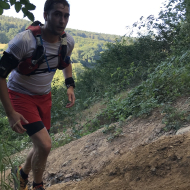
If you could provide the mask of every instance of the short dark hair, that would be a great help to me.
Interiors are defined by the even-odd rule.
[[[60,3],[64,5],[65,6],[71,7],[70,6],[67,0],[46,0],[44,7],[44,12],[49,12],[52,8],[53,10],[53,6],[51,6],[55,3]]]

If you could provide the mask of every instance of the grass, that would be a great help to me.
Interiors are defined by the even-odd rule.
[[[7,44],[0,44],[0,58],[2,56],[4,49],[5,48]]]
[[[8,44],[0,44],[0,49],[2,49]]]

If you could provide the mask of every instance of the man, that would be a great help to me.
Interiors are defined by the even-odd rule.
[[[11,126],[13,131],[21,134],[27,132],[33,144],[33,148],[29,153],[23,167],[17,168],[14,171],[20,181],[19,190],[28,190],[27,181],[29,173],[31,169],[33,173],[33,190],[43,190],[45,189],[42,178],[46,163],[51,147],[51,140],[48,132],[50,128],[51,91],[51,82],[55,73],[55,68],[59,63],[60,59],[58,52],[61,46],[61,37],[65,29],[69,19],[70,13],[70,7],[67,0],[46,0],[44,7],[44,13],[45,25],[41,27],[41,31],[42,43],[46,50],[43,61],[42,62],[34,73],[30,75],[23,75],[18,72],[18,63],[16,67],[11,66],[17,62],[19,63],[27,58],[32,56],[36,48],[36,40],[31,30],[27,30],[17,35],[9,44],[9,46],[0,62],[0,97],[8,118],[10,126]],[[74,86],[74,81],[72,77],[72,69],[71,64],[69,64],[63,71],[67,88],[67,94],[70,102],[65,106],[68,108],[72,107],[75,103]],[[67,33],[67,56],[70,56],[74,46],[74,39]],[[7,70],[12,70],[11,75],[10,73],[8,82],[6,85],[6,77],[9,74]],[[45,72],[38,72],[42,70]]]

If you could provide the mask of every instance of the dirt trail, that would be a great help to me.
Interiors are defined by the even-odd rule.
[[[152,143],[147,145],[143,145],[139,146],[131,151],[113,159],[107,166],[96,174],[81,181],[82,182],[77,182],[62,184],[58,184],[47,189],[51,190],[55,189],[60,190],[125,190],[190,190],[190,183],[189,179],[190,173],[190,134],[186,135],[187,136],[182,135],[162,138]]]
[[[127,154],[136,147],[140,146],[142,144],[147,144],[153,141],[163,134],[159,133],[164,126],[161,121],[162,121],[162,117],[159,111],[154,111],[154,113],[147,119],[138,118],[133,120],[122,126],[122,134],[118,137],[114,138],[111,142],[107,140],[113,135],[112,132],[108,132],[107,134],[103,133],[103,128],[97,131],[78,140],[72,142],[51,152],[50,156],[49,156],[44,178],[47,186],[48,190],[59,189],[63,186],[65,189],[65,185],[69,184],[74,181],[84,181],[88,177],[98,176],[100,171],[107,167],[112,165],[114,159],[120,159],[122,155],[126,155]],[[115,123],[116,128],[120,128],[119,123]],[[78,189],[85,189],[85,187],[81,187]],[[76,185],[72,185],[70,189],[71,189]]]

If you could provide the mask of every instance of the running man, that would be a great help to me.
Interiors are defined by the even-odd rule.
[[[33,190],[45,190],[42,177],[44,172],[47,159],[51,149],[51,140],[49,134],[51,119],[50,113],[51,109],[51,82],[55,73],[55,71],[62,61],[62,56],[64,57],[62,49],[64,49],[64,41],[62,37],[70,16],[70,6],[67,0],[46,0],[44,7],[44,14],[45,24],[40,26],[39,29],[41,36],[41,47],[44,47],[45,53],[38,68],[30,74],[26,75],[19,71],[23,70],[25,73],[25,66],[22,70],[22,65],[31,64],[31,58],[35,53],[37,40],[31,30],[27,30],[16,35],[9,43],[8,49],[4,53],[3,57],[0,61],[0,97],[8,118],[11,129],[17,133],[23,134],[25,131],[29,136],[33,144],[33,148],[29,153],[23,166],[24,167],[16,168],[14,172],[18,174],[17,176],[20,180],[20,184],[18,190],[28,190],[27,181],[28,183],[28,174],[32,169],[33,175]],[[62,70],[65,78],[65,83],[67,87],[67,94],[70,102],[65,106],[68,108],[72,107],[75,102],[74,88],[75,86],[72,76],[72,67],[70,63],[70,58],[74,45],[74,39],[66,32],[66,53],[65,51],[68,66]],[[8,83],[6,83],[6,78],[10,72]],[[17,68],[21,66],[20,70]]]

